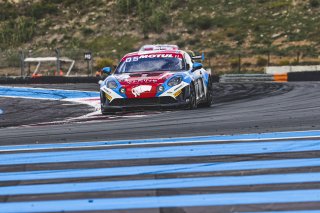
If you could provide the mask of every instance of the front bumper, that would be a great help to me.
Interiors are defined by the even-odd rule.
[[[135,98],[127,99],[129,98],[118,99],[114,99],[111,103],[107,103],[105,102],[101,104],[101,107],[102,111],[107,112],[119,111],[124,110],[145,109],[166,108],[175,108],[187,106],[189,104],[188,100],[178,99],[177,100],[171,97],[156,97],[154,98],[145,98],[143,99],[139,98]]]

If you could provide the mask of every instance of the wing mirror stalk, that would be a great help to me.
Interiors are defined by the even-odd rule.
[[[203,65],[201,63],[195,62],[194,62],[192,70],[193,73],[195,71],[203,68]]]
[[[110,75],[112,71],[111,67],[104,67],[102,70],[102,72],[108,75]]]

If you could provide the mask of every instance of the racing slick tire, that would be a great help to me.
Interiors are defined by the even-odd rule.
[[[208,88],[208,94],[207,92],[206,102],[204,102],[202,106],[207,107],[211,107],[213,103],[213,86],[211,81],[209,77]]]
[[[189,104],[187,108],[190,110],[196,109],[197,107],[197,102],[195,88],[193,84],[191,82],[190,87],[190,91],[189,100]]]

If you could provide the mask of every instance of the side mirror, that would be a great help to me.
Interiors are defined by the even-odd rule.
[[[103,80],[99,80],[98,84],[100,85],[103,84],[104,81]]]
[[[110,75],[112,71],[110,67],[104,67],[102,70],[103,73]]]
[[[202,68],[203,66],[201,63],[195,62],[193,64],[193,71],[197,70]]]

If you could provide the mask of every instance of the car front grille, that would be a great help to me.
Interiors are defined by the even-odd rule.
[[[155,98],[135,98],[119,99],[115,99],[108,105],[113,106],[148,106],[166,104],[170,104],[177,103],[177,102],[174,98],[170,97],[157,97]]]

